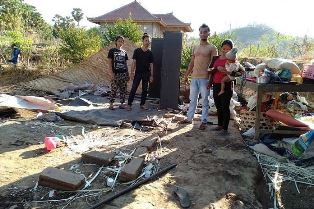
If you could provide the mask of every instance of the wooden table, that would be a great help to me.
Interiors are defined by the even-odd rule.
[[[298,84],[300,85],[292,84],[262,84],[249,81],[246,81],[245,86],[251,89],[256,91],[257,95],[256,115],[255,128],[255,139],[259,139],[259,138],[261,134],[269,133],[273,133],[294,134],[301,134],[305,132],[300,130],[296,131],[280,130],[271,130],[261,129],[260,127],[261,107],[263,94],[269,92],[314,92],[314,84]]]

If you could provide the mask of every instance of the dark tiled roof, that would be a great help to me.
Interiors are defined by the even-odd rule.
[[[151,21],[156,22],[160,21],[160,19],[156,17],[149,12],[136,1],[133,1],[133,2],[114,10],[101,16],[93,18],[89,18],[89,20],[93,22],[97,22],[114,21],[118,19],[126,19],[130,17],[135,21]]]
[[[162,21],[168,26],[174,26],[172,25],[178,26],[182,26],[180,25],[184,26],[189,25],[191,24],[185,23],[181,21],[172,14],[174,13],[169,13],[167,14],[155,14],[153,15],[159,18],[161,18]]]

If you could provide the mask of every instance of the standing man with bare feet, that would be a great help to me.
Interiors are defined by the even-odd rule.
[[[202,107],[202,111],[201,124],[199,128],[201,130],[205,130],[207,122],[208,114],[209,103],[208,98],[208,92],[207,86],[209,81],[209,77],[208,68],[213,58],[213,56],[217,56],[217,48],[212,44],[208,43],[208,38],[210,34],[210,29],[205,23],[199,27],[200,44],[193,47],[191,60],[185,75],[184,78],[184,82],[188,84],[188,78],[190,74],[192,78],[190,85],[190,100],[189,109],[187,114],[187,118],[182,123],[192,123],[192,122],[197,105],[198,97],[200,93],[203,100]]]

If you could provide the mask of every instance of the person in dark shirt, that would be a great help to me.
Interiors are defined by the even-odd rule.
[[[153,55],[151,51],[149,49],[150,43],[150,39],[149,34],[148,36],[145,32],[142,38],[143,43],[141,48],[139,48],[135,49],[133,55],[133,59],[131,71],[131,78],[133,78],[133,82],[131,90],[129,95],[128,102],[127,110],[131,110],[132,105],[135,95],[137,89],[141,81],[142,81],[142,93],[141,97],[140,108],[147,111],[147,107],[145,105],[148,89],[148,84],[153,81]]]
[[[109,109],[114,110],[114,104],[113,106],[115,99],[117,90],[119,90],[120,96],[120,100],[121,104],[120,104],[119,108],[123,109],[125,106],[124,107],[125,98],[127,90],[127,83],[129,79],[129,76],[127,64],[128,56],[125,50],[121,49],[124,43],[124,38],[121,36],[117,36],[115,40],[116,47],[115,48],[111,48],[108,53],[109,65],[109,70],[111,77],[111,83],[110,102]]]
[[[16,44],[12,44],[11,46],[12,50],[11,59],[7,61],[10,62],[15,65],[17,64],[19,55],[20,55],[20,50],[17,46]]]

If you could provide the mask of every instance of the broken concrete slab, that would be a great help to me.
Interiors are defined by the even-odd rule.
[[[134,106],[132,111],[128,111],[121,109],[117,109],[114,111],[107,109],[109,108],[83,107],[79,107],[75,110],[65,111],[61,113],[56,113],[62,118],[68,120],[81,122],[94,124],[106,126],[112,126],[116,127],[121,125],[124,121],[128,122],[133,121],[144,121],[150,115],[162,115],[163,113],[162,111],[150,110],[145,111],[141,110],[138,106]],[[150,121],[146,123],[151,123]]]
[[[92,105],[92,102],[91,102],[84,98],[76,98],[67,105],[72,106],[88,106]]]
[[[55,168],[49,167],[48,167],[40,174],[38,184],[44,186],[59,190],[61,190],[74,191],[82,188],[85,184],[85,180],[84,176],[67,171]]]
[[[142,147],[146,147],[150,152],[153,151],[157,143],[158,137],[153,137],[155,138],[147,139],[145,140],[140,143],[141,148]]]
[[[144,159],[142,158],[133,158],[132,160],[123,167],[119,176],[119,178],[122,182],[126,182],[134,180],[138,177],[143,167],[144,163]]]
[[[84,153],[82,155],[82,161],[85,163],[89,163],[94,164],[107,166],[108,165],[111,163],[112,163],[114,156],[115,156],[114,153],[108,153],[96,151],[90,151],[92,152]]]
[[[140,157],[145,159],[146,156],[148,152],[148,148],[143,146],[144,147],[140,147],[136,148],[136,149],[133,155],[135,157]]]

